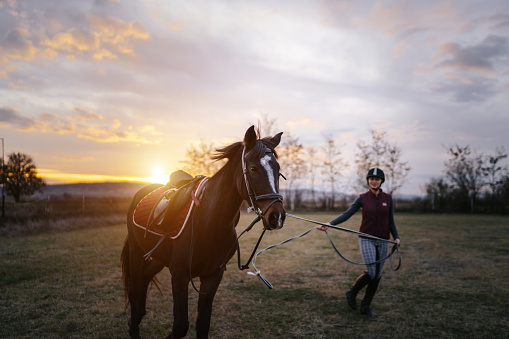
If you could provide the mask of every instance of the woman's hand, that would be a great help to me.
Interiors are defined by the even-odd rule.
[[[400,240],[401,239],[397,238],[394,240],[398,246],[399,248],[400,244]]]
[[[318,229],[324,231],[325,231],[329,228],[328,227],[324,225],[320,225],[319,227],[318,225]],[[326,223],[327,225],[331,225],[330,223]]]

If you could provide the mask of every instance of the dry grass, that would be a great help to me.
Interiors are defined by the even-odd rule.
[[[50,199],[45,199],[19,203],[10,202],[5,205],[5,216],[0,219],[0,237],[8,236],[31,235],[38,233],[49,233],[58,231],[119,224],[125,221],[127,209],[130,203],[131,198],[101,198],[74,196],[63,196]]]
[[[304,237],[267,252],[258,257],[256,265],[275,288],[269,291],[257,278],[237,270],[235,260],[231,261],[215,300],[211,331],[211,338],[393,338],[506,338],[509,331],[509,288],[507,263],[509,258],[509,216],[409,215],[397,214],[397,221],[402,241],[403,267],[395,273],[386,265],[381,286],[372,306],[380,316],[374,321],[349,310],[344,299],[344,293],[364,267],[347,264],[336,256],[323,233],[316,230]],[[124,224],[106,227],[78,229],[28,236],[0,239],[0,313],[2,317],[1,338],[127,338],[127,314],[124,310],[122,285],[120,279],[119,254],[126,231]],[[148,312],[142,324],[141,333],[146,338],[161,338],[168,334],[171,327],[171,313],[172,305],[169,274],[166,270],[158,276],[163,283],[162,295],[153,287],[149,293]],[[261,248],[299,234],[314,226],[291,218],[282,230],[267,234]],[[356,236],[331,230],[336,244],[347,257],[361,261]],[[256,240],[261,226],[257,226],[241,240],[244,261]],[[190,291],[190,317],[192,323],[196,316],[197,293]],[[332,215],[317,214],[303,216],[322,221],[331,220]],[[357,230],[360,217],[356,216],[344,226]],[[242,216],[239,228],[249,223],[251,215]],[[187,337],[194,337],[193,324]]]

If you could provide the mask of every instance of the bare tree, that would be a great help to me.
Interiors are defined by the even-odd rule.
[[[468,145],[463,147],[456,145],[448,148],[448,154],[452,157],[445,162],[445,173],[447,178],[452,182],[462,198],[469,202],[470,211],[473,213],[475,202],[483,185],[482,175],[483,167],[483,162],[482,155],[473,154]]]
[[[298,206],[301,193],[299,190],[299,181],[306,173],[306,169],[304,155],[304,148],[297,137],[293,137],[290,133],[287,133],[278,152],[280,156],[279,160],[282,172],[287,179],[286,184],[287,189],[286,189],[288,196],[286,197],[289,201],[290,209],[293,210]]]
[[[259,134],[261,137],[272,136],[279,132],[277,129],[277,120],[276,118],[272,118],[266,113],[261,113],[259,118],[258,121],[258,126]]]
[[[315,184],[318,165],[317,153],[317,149],[312,147],[308,147],[307,150],[307,171],[309,175],[310,181],[311,202],[313,206],[313,208],[317,208],[316,199],[316,195]]]
[[[322,158],[322,173],[329,188],[329,196],[325,196],[326,200],[325,205],[326,210],[334,208],[337,185],[337,181],[342,174],[341,170],[347,165],[342,158],[342,153],[340,149],[340,145],[335,141],[331,134],[323,133],[322,136],[324,140],[324,143],[321,148]]]
[[[507,166],[500,165],[500,162],[504,159],[508,157],[503,146],[496,148],[494,155],[486,155],[484,159],[484,163],[482,169],[483,175],[485,178],[485,184],[489,187],[492,198],[494,198],[501,190],[503,181],[505,177],[507,177],[509,171]]]
[[[46,185],[45,181],[37,175],[37,169],[32,159],[29,155],[21,153],[12,153],[8,156],[8,160],[7,164],[1,166],[3,173],[5,176],[5,184],[4,188],[7,195],[12,195],[16,203],[20,201],[22,195],[32,195],[37,191],[41,191]]]
[[[438,178],[431,178],[429,183],[425,184],[424,189],[426,193],[431,206],[430,206],[432,211],[444,211],[447,205],[447,201],[450,197],[452,187],[447,183],[443,177]]]
[[[199,175],[203,175],[210,176],[214,174],[221,168],[225,161],[215,161],[211,159],[216,147],[211,143],[207,144],[202,140],[197,144],[193,144],[188,147],[186,151],[186,159],[179,162],[183,164],[182,169],[187,172],[194,176]]]
[[[378,129],[374,130],[369,130],[371,137],[370,142],[360,141],[357,144],[358,150],[356,154],[355,162],[357,167],[358,183],[360,187],[366,187],[366,174],[370,168],[377,167],[381,168],[386,173],[386,180],[384,186],[388,193],[392,194],[403,186],[407,179],[408,174],[411,169],[407,162],[401,161],[402,152],[398,145],[389,141],[387,132]]]

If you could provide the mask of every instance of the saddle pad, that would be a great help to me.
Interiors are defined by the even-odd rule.
[[[161,236],[168,232],[172,239],[176,239],[180,235],[186,224],[192,210],[193,205],[199,204],[195,197],[189,197],[189,200],[182,209],[175,214],[174,217],[163,225],[161,223],[163,219],[164,212],[176,190],[174,189],[168,189],[165,185],[155,190],[148,194],[140,201],[135,209],[133,216],[134,224],[139,227],[151,233],[156,234]],[[193,196],[206,180],[202,180],[197,181],[192,191]]]
[[[156,204],[160,203],[163,197],[162,197],[168,190],[167,186],[163,186],[157,189],[156,189],[148,194],[143,198],[139,202],[136,207],[133,215],[133,219],[136,226],[146,228],[148,224],[149,219],[153,213],[152,212]],[[154,231],[161,235],[165,232],[161,229],[157,228],[153,228],[153,232]]]

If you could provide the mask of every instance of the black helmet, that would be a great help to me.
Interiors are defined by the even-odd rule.
[[[382,184],[385,180],[385,176],[383,171],[379,168],[375,167],[376,168],[371,168],[368,172],[367,177],[366,175],[366,180],[370,177],[377,177],[382,179]]]

